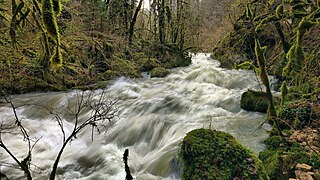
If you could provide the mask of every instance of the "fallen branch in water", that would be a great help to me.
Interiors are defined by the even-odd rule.
[[[128,162],[129,150],[127,149],[125,149],[125,151],[123,155],[123,160],[125,164],[126,179],[127,180],[132,180],[133,178],[130,172],[130,167],[129,169]]]

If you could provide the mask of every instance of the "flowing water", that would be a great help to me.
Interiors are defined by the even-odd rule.
[[[178,159],[179,144],[186,133],[196,128],[209,128],[227,132],[232,134],[243,144],[258,154],[264,147],[261,141],[267,137],[267,133],[261,129],[255,130],[266,118],[265,114],[243,111],[240,107],[240,94],[248,89],[258,89],[258,83],[255,76],[252,72],[240,70],[227,70],[219,67],[219,63],[213,60],[206,54],[197,54],[192,58],[193,62],[190,66],[171,70],[171,74],[165,78],[150,78],[146,75],[142,78],[137,79],[119,78],[106,88],[108,97],[118,101],[120,113],[114,120],[106,124],[106,133],[95,134],[92,142],[90,128],[80,133],[66,148],[59,164],[58,179],[97,179],[120,180],[125,179],[125,174],[122,156],[125,149],[129,149],[129,165],[133,176],[137,179],[147,180],[156,179],[180,179],[181,170]],[[41,138],[33,148],[32,165],[34,179],[48,179],[53,162],[61,145],[62,139],[62,134],[57,122],[43,109],[36,106],[26,105],[17,109],[17,114],[32,138]],[[53,107],[58,107],[71,101],[75,98],[80,91],[71,91],[71,92],[28,94],[14,97],[13,102],[28,104],[33,103],[40,103]],[[2,134],[2,139],[11,150],[19,159],[23,159],[28,146],[21,136],[14,134]],[[11,168],[12,159],[1,149],[0,154],[0,160],[1,172],[5,174],[12,179],[22,179],[23,175],[20,170]],[[4,126],[8,125],[13,116],[11,107],[3,104],[0,108],[1,121]],[[62,117],[66,134],[70,133],[74,124],[73,118],[68,116],[64,108]],[[82,114],[80,118],[86,118],[91,114],[87,112]],[[103,90],[97,90],[93,92],[97,95]]]

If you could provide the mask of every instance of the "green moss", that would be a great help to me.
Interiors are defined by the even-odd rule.
[[[278,151],[274,150],[269,150],[267,151],[263,151],[259,154],[259,158],[263,163],[266,169],[266,171],[271,180],[282,180],[281,168],[280,159]]]
[[[163,67],[157,67],[153,69],[152,69],[150,73],[151,77],[164,77],[168,75],[169,73],[169,71]]]
[[[60,49],[60,38],[59,29],[57,23],[56,14],[54,10],[53,0],[43,0],[42,13],[42,18],[46,29],[48,33],[52,39],[55,43],[56,44],[55,49],[49,60],[51,64],[50,63],[51,67],[62,66],[62,57]]]
[[[139,70],[137,65],[133,62],[126,59],[120,54],[115,54],[112,60],[111,59],[108,63],[110,67],[110,69],[114,76],[119,76],[136,77],[141,77],[140,73],[139,75]]]
[[[246,61],[242,63],[235,66],[234,68],[237,69],[241,69],[248,70],[255,69],[256,68],[253,63],[254,62]]]
[[[59,47],[56,47],[55,51],[54,49],[54,52],[50,58],[49,62],[50,61],[51,68],[60,67],[62,66],[62,60],[63,62],[61,51]]]
[[[276,10],[276,14],[277,18],[282,18],[284,13],[284,9],[283,4],[281,4],[277,6]]]
[[[274,150],[279,148],[282,141],[281,137],[279,136],[272,136],[270,137],[264,141],[265,145],[266,143],[267,149],[271,149]]]
[[[283,107],[285,100],[285,98],[288,92],[287,84],[286,81],[283,81],[283,82],[280,88],[281,94],[281,104]]]
[[[314,169],[318,169],[320,166],[320,157],[317,153],[308,154],[303,146],[296,142],[291,140],[282,139],[278,136],[270,136],[265,142],[268,148],[264,151],[260,152],[259,157],[265,166],[267,172],[270,179],[280,180],[284,179],[288,179],[295,176],[294,172],[296,168],[294,168],[297,163],[303,163],[311,165]]]
[[[269,179],[259,159],[255,157],[255,155],[246,148],[241,145],[234,137],[227,133],[205,129],[197,129],[188,133],[183,140],[180,149],[179,155],[183,162],[184,166],[182,177],[182,179],[231,179],[235,178],[246,179]]]
[[[266,113],[269,105],[269,102],[266,96],[266,93],[264,92],[259,92],[251,90],[247,90],[249,91],[244,92],[241,97],[241,108],[248,111],[254,111]]]
[[[59,34],[57,22],[56,17],[56,15],[53,8],[53,4],[52,0],[43,0],[42,13],[42,15],[43,21],[47,31],[51,37],[55,40],[58,38]]]
[[[159,66],[159,62],[158,60],[154,58],[149,58],[146,57],[139,59],[139,64],[141,64],[141,66],[140,70],[143,71],[150,71],[156,67]]]
[[[62,5],[61,0],[52,0],[53,4],[53,9],[56,15],[59,16],[61,13],[62,9]]]
[[[292,125],[296,127],[296,126],[300,126],[302,127],[307,125],[311,123],[311,121],[312,111],[310,106],[293,108],[286,106],[288,107],[284,107],[282,111],[281,118],[285,119],[286,120]]]
[[[283,67],[282,76],[286,77],[290,76],[291,72],[293,68],[292,69],[294,59],[295,43],[294,46],[293,44],[286,55],[286,59],[287,57],[288,61],[284,68]]]

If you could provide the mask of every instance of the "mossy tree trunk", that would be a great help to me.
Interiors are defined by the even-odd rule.
[[[49,36],[51,37],[55,44],[54,50],[52,52],[51,56],[49,60],[49,63],[45,62],[43,62],[43,67],[44,65],[47,69],[49,64],[52,68],[63,66],[62,65],[62,55],[60,49],[60,35],[56,17],[57,16],[55,11],[55,10],[59,11],[57,13],[60,14],[61,8],[55,6],[60,6],[58,5],[53,3],[53,0],[43,0],[42,9],[42,17],[44,25],[45,28]],[[62,3],[60,1],[56,1],[58,2]]]
[[[250,5],[247,5],[246,14],[247,18],[249,19],[252,31],[253,37],[254,35],[255,47],[254,45],[255,54],[257,62],[259,69],[259,75],[260,79],[265,87],[266,87],[266,95],[269,102],[268,113],[268,117],[273,123],[273,125],[281,136],[282,136],[282,131],[281,133],[279,118],[277,118],[277,115],[275,107],[273,100],[273,96],[271,90],[268,76],[266,70],[266,63],[265,52],[267,47],[261,47],[260,41],[259,41],[257,32],[255,31],[258,29],[256,25],[254,23],[255,14]]]
[[[139,3],[133,15],[132,19],[130,23],[129,33],[128,37],[129,35],[128,39],[129,43],[130,46],[132,43],[132,39],[134,35],[134,27],[136,23],[139,12],[140,11],[142,6],[143,0],[139,0]]]

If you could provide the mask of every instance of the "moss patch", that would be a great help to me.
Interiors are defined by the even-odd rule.
[[[252,91],[254,90],[249,90],[245,92],[244,92],[241,97],[241,108],[248,111],[254,111],[266,113],[268,108],[269,104],[268,100],[266,96],[266,93],[262,92]]]
[[[295,177],[295,165],[299,163],[303,163],[311,165],[314,169],[318,169],[320,165],[320,156],[316,153],[312,151],[306,149],[310,148],[300,144],[293,140],[285,138],[281,140],[280,136],[270,136],[265,142],[268,148],[264,151],[260,152],[259,157],[262,161],[265,166],[268,176],[272,179],[278,180],[287,179]]]
[[[163,67],[157,67],[153,69],[153,71],[152,69],[150,73],[151,77],[164,77],[168,75],[169,71]]]
[[[254,179],[262,179],[264,180],[269,179],[259,159],[255,157],[255,155],[242,145],[232,136],[230,134],[218,131],[214,131],[209,129],[197,129],[188,133],[182,142],[179,154],[184,164],[182,179]]]

